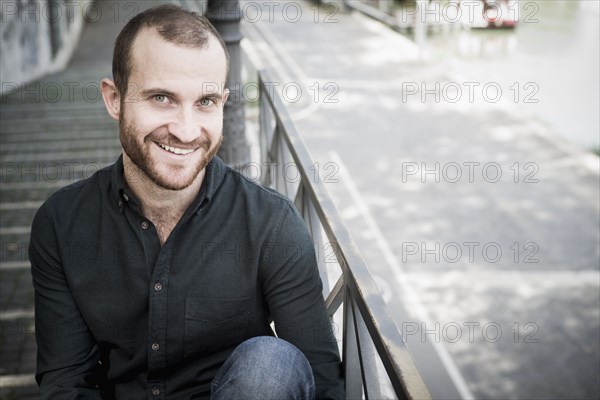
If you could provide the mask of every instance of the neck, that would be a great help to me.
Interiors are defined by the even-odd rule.
[[[177,223],[185,211],[196,198],[199,192],[205,173],[205,169],[201,171],[191,185],[184,189],[180,190],[172,190],[161,187],[155,183],[142,171],[136,166],[126,154],[123,154],[124,173],[125,179],[129,187],[135,195],[140,201],[142,213],[155,224],[166,218]],[[128,176],[144,176],[146,179],[127,179]]]

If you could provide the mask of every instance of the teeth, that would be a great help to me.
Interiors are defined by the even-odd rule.
[[[175,154],[182,155],[184,155],[192,153],[195,150],[191,149],[182,149],[174,147],[168,146],[158,143],[159,146],[164,149]]]

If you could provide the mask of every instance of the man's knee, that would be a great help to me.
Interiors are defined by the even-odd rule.
[[[284,362],[288,365],[293,361],[301,366],[306,362],[306,366],[309,366],[308,361],[302,352],[289,342],[272,336],[259,336],[247,340],[242,343],[235,349],[234,354],[239,357],[250,357],[255,360],[260,360],[266,364]]]
[[[237,393],[241,394],[237,398],[276,399],[284,398],[309,399],[314,397],[314,381],[310,365],[303,353],[290,343],[275,337],[264,336],[248,339],[237,347],[222,367],[212,383],[213,398],[235,398]],[[217,396],[217,392],[221,392],[223,397]]]

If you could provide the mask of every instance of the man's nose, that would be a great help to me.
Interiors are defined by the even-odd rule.
[[[199,115],[193,110],[181,108],[174,117],[173,121],[169,124],[168,128],[170,133],[178,138],[181,142],[188,143],[193,141],[201,135],[201,120]]]

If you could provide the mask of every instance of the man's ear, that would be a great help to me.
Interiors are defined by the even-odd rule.
[[[118,91],[113,81],[105,77],[101,82],[101,91],[104,102],[109,115],[116,120],[119,120],[120,116],[120,96]]]
[[[225,89],[223,93],[222,102],[223,106],[225,104],[228,98],[230,92],[229,89]]]

